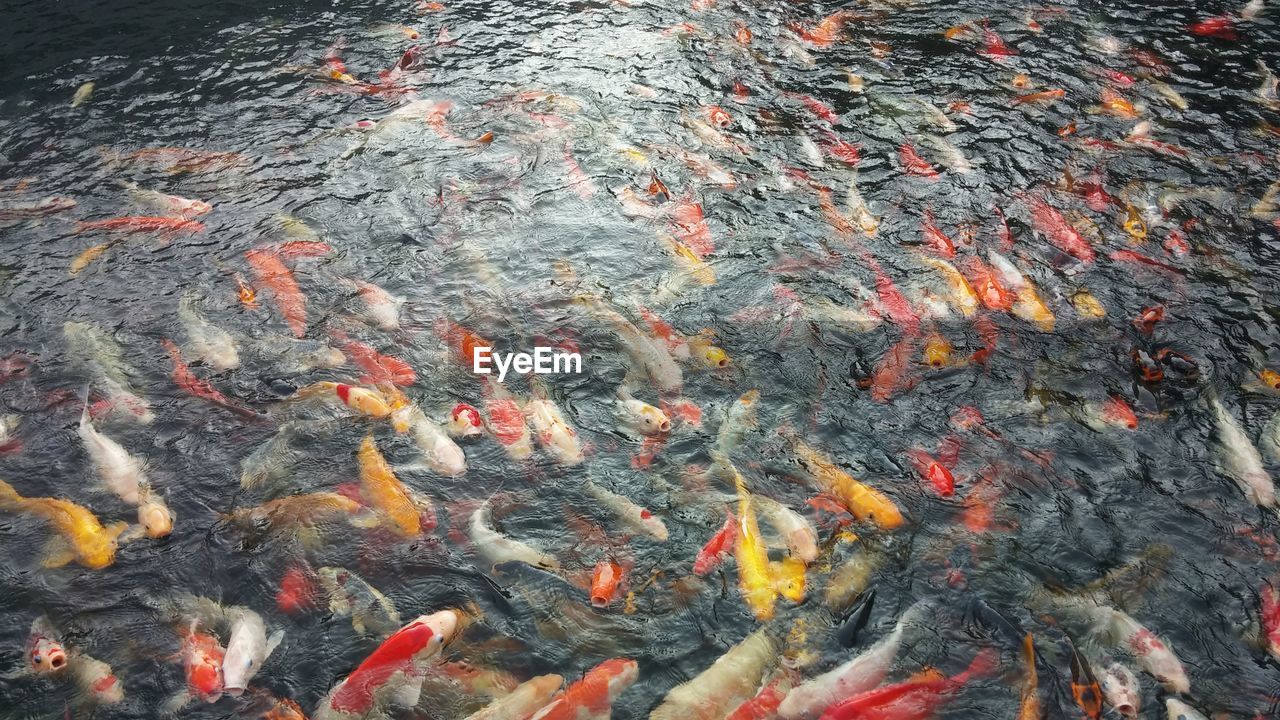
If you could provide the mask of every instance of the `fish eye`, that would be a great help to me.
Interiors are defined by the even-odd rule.
[[[32,662],[37,665],[43,664],[43,657],[40,655],[34,655],[32,658]]]

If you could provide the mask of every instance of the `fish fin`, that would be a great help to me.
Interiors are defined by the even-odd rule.
[[[145,534],[144,528],[140,525],[128,526],[128,529],[117,537],[117,543],[124,544],[132,542],[141,539]]]
[[[41,563],[42,567],[49,569],[62,567],[75,560],[76,556],[75,550],[67,540],[59,535],[54,535],[46,544],[43,549]]]
[[[297,538],[304,549],[313,551],[320,549],[323,545],[323,540],[318,530],[313,526],[303,526],[297,532]]]
[[[192,697],[188,691],[184,690],[174,695],[164,702],[161,708],[162,714],[169,715],[175,714],[179,711],[191,701]]]
[[[353,628],[359,635],[364,636],[367,634],[367,629],[365,624],[358,613],[352,613],[352,624]]]
[[[277,630],[268,637],[266,647],[264,658],[269,657],[282,641],[284,636],[283,630]]]
[[[351,516],[348,521],[352,525],[358,528],[365,529],[372,529],[382,525],[382,518],[374,511],[357,513]]]
[[[105,527],[108,534],[113,540],[117,540],[129,527],[129,523],[122,521],[117,521]]]
[[[81,394],[82,404],[82,413],[79,422],[82,427],[91,425],[89,409],[90,384],[86,383]]]

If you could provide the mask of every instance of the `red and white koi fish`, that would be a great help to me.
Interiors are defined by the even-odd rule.
[[[802,682],[789,692],[778,708],[778,716],[784,720],[815,720],[830,706],[842,700],[874,689],[883,681],[898,655],[906,629],[921,613],[925,606],[922,601],[916,603],[904,613],[891,632],[859,655],[812,679]]]
[[[453,610],[446,610],[429,615],[420,616],[390,636],[351,673],[333,688],[312,715],[313,720],[344,720],[367,717],[386,708],[411,708],[417,705],[428,665],[439,653],[444,644],[452,640],[460,625],[460,614]]]
[[[447,425],[447,430],[452,437],[460,439],[468,439],[481,436],[485,431],[483,418],[478,409],[466,403],[459,403],[450,411],[450,419]]]
[[[821,715],[821,720],[925,720],[934,716],[939,708],[948,701],[950,695],[975,677],[986,675],[998,668],[999,652],[988,648],[977,655],[966,670],[951,677],[913,678],[903,682],[884,686],[858,694],[831,706]]]
[[[562,676],[553,674],[535,677],[519,685],[509,694],[494,701],[484,708],[469,716],[464,720],[511,720],[519,718],[526,718],[546,705],[561,687],[563,680]]]
[[[121,185],[129,195],[131,201],[136,204],[172,217],[190,219],[209,213],[213,207],[206,202],[163,193],[153,190],[145,189],[132,182],[122,182]]]
[[[626,497],[608,490],[589,480],[584,485],[585,491],[597,502],[623,524],[630,531],[645,535],[659,542],[665,542],[669,537],[667,529],[663,521],[646,508],[637,504]]]
[[[210,634],[199,632],[197,622],[192,621],[190,627],[185,630],[180,655],[186,679],[186,689],[169,701],[168,707],[173,710],[179,709],[193,699],[208,703],[216,702],[224,694],[224,679],[222,667],[225,656],[225,649],[216,637]]]
[[[522,409],[512,393],[490,376],[485,376],[485,384],[484,395],[488,429],[505,449],[509,457],[518,461],[528,458],[534,451],[530,432]]]
[[[96,221],[77,222],[74,231],[78,234],[94,232],[118,233],[122,234],[155,232],[169,234],[187,233],[193,234],[205,231],[205,224],[191,219],[157,216],[128,216]]]
[[[638,664],[632,659],[614,658],[605,661],[588,671],[583,678],[567,687],[550,703],[532,715],[528,720],[607,720],[610,716],[611,708],[617,697],[638,679]]]
[[[36,674],[58,674],[67,668],[69,659],[65,646],[57,636],[49,620],[42,615],[33,622],[25,649],[27,663],[30,670]]]

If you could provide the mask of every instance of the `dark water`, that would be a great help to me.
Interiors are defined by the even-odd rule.
[[[836,6],[719,2],[707,11],[657,4],[459,2],[423,15],[405,3],[24,4],[6,9],[0,68],[0,208],[70,196],[75,209],[2,227],[3,349],[30,363],[0,386],[5,412],[20,415],[21,450],[0,457],[0,474],[25,495],[69,497],[107,520],[132,519],[133,511],[101,489],[75,431],[86,373],[69,358],[61,327],[69,319],[101,325],[120,343],[157,418],[150,426],[102,419],[98,426],[144,460],[178,520],[171,538],[127,543],[108,570],[38,567],[46,526],[12,514],[0,519],[0,658],[17,669],[30,622],[45,613],[73,647],[111,663],[125,687],[125,702],[90,710],[65,683],[18,675],[0,680],[0,716],[150,717],[183,683],[163,599],[184,591],[255,609],[286,637],[254,683],[309,710],[376,646],[341,618],[281,615],[274,600],[284,568],[297,561],[353,568],[396,603],[402,618],[472,604],[484,613],[447,654],[525,677],[554,671],[572,679],[608,656],[636,658],[641,679],[614,703],[615,717],[644,717],[673,686],[695,675],[757,626],[739,597],[733,561],[702,582],[688,580],[692,557],[724,520],[717,500],[694,501],[690,471],[705,467],[724,408],[748,389],[761,390],[760,427],[733,456],[757,489],[818,520],[825,541],[833,518],[804,504],[815,493],[774,429],[785,425],[900,504],[909,522],[894,533],[852,528],[885,555],[865,645],[884,634],[915,599],[938,596],[942,610],[909,637],[892,679],[932,665],[954,672],[982,646],[1000,647],[1007,674],[975,682],[942,711],[948,717],[1014,717],[1020,679],[1017,643],[964,617],[976,597],[1038,638],[1045,703],[1050,717],[1074,717],[1061,638],[1088,635],[1027,602],[1036,587],[1079,588],[1163,545],[1170,559],[1123,598],[1123,608],[1170,643],[1191,676],[1190,704],[1229,717],[1275,716],[1280,670],[1255,641],[1259,590],[1277,575],[1274,510],[1254,507],[1217,465],[1209,387],[1255,442],[1280,405],[1257,377],[1280,364],[1274,213],[1250,214],[1276,176],[1278,111],[1256,101],[1259,58],[1280,66],[1273,14],[1240,25],[1238,42],[1189,36],[1185,24],[1239,7],[1169,3],[1071,4],[1037,15],[1043,32],[1030,31],[1024,6],[938,2],[866,4],[830,48],[805,46],[788,26],[813,26]],[[287,533],[247,539],[218,516],[289,493],[329,490],[356,479],[355,447],[370,429],[393,464],[412,465],[417,451],[385,424],[300,410],[280,400],[315,380],[354,381],[352,367],[295,373],[256,341],[289,334],[264,286],[255,312],[237,302],[235,274],[252,279],[243,251],[281,241],[280,214],[303,220],[334,253],[290,262],[307,297],[308,337],[325,342],[334,326],[414,365],[418,378],[408,395],[437,419],[459,400],[481,406],[481,385],[450,356],[434,329],[441,317],[465,325],[509,350],[567,338],[583,348],[585,374],[549,380],[589,452],[582,467],[510,462],[491,438],[467,445],[468,473],[458,480],[407,468],[400,478],[435,502],[442,527],[412,542],[339,523],[323,528],[321,546],[304,549]],[[876,289],[868,252],[924,315],[921,293],[941,282],[918,258],[924,210],[954,239],[973,226],[960,258],[1000,251],[998,207],[1009,217],[1015,261],[1057,317],[1052,333],[1002,311],[924,319],[920,336],[938,332],[954,346],[951,368],[921,365],[923,341],[890,321],[861,332],[814,311],[825,302],[856,309],[849,282]],[[568,301],[585,287],[640,322],[634,303],[650,306],[687,336],[709,327],[733,363],[715,372],[686,362],[683,395],[705,411],[701,426],[680,423],[647,471],[631,466],[640,444],[614,431],[613,398],[630,362],[609,327]],[[558,555],[573,580],[606,555],[634,560],[635,612],[589,610],[581,588],[526,567],[487,568],[464,543],[466,511],[494,493],[500,530]],[[628,186],[643,199],[653,169],[674,195],[696,197],[708,218],[716,283],[672,292],[663,221],[627,217],[615,195]],[[243,366],[221,373],[196,364],[194,372],[270,420],[250,423],[175,387],[162,338],[183,339],[177,299],[194,289],[209,320],[239,337]],[[162,243],[147,233],[130,237],[72,276],[68,265],[102,237],[75,232],[74,222],[134,214],[120,180],[213,204],[204,231]],[[414,97],[361,96],[318,76],[327,46],[345,36],[344,62],[355,77],[371,81],[413,43],[377,23],[409,24],[421,31],[422,69],[403,78],[422,101],[452,101],[444,136],[419,120],[387,123],[371,133],[343,129],[362,119],[380,120]],[[240,461],[297,413],[315,424],[301,463],[278,487],[240,491]],[[828,130],[861,147],[856,186],[880,224],[875,237],[839,233],[820,210],[819,187],[843,210],[853,168],[805,150]],[[1076,263],[1034,232],[1026,191],[1096,224],[1096,262]],[[778,632],[806,623],[811,676],[848,657],[817,613],[826,578],[815,563],[805,605],[779,603]],[[585,477],[639,501],[666,521],[668,542],[630,536],[580,490]],[[242,153],[243,165],[190,174],[103,158],[154,146]],[[342,278],[367,279],[406,299],[400,332],[386,333],[350,320],[359,303]],[[906,451],[961,436],[955,497],[942,499],[912,470]],[[885,402],[859,383],[907,336],[911,365]],[[1090,112],[1107,82],[1098,67],[1138,78],[1119,94],[1139,106],[1135,120]],[[1140,382],[1131,353],[1183,352],[1199,370]],[[946,41],[944,29],[984,17],[1018,54],[998,62],[981,54],[981,33]],[[688,126],[708,104],[727,109],[738,149],[713,146]],[[1080,183],[1100,167],[1116,204],[1098,211],[1060,189],[1064,168]],[[1085,421],[1110,394],[1124,399],[1140,417],[1135,431]],[[732,172],[737,188],[725,189],[693,172],[673,147],[699,153]],[[1171,106],[1132,49],[1158,56],[1188,109]],[[907,139],[942,172],[936,181],[904,174],[897,149]],[[970,173],[944,168],[926,135],[942,136],[975,166]],[[948,418],[967,405],[980,409],[995,437],[955,430]],[[183,717],[253,716],[244,702],[188,705]],[[1163,717],[1164,689],[1140,671],[1144,717]],[[1121,142],[1140,119],[1175,155]],[[980,533],[961,521],[976,492],[995,509]],[[457,703],[426,693],[418,717],[462,717]],[[1107,309],[1102,320],[1081,317],[1069,299],[1084,287]],[[1146,240],[1136,244],[1123,227],[1126,202],[1146,218]],[[1012,105],[1015,96],[1055,87],[1067,95],[1053,104]],[[793,94],[813,95],[840,115],[831,127]],[[971,362],[989,321],[999,336],[986,362]],[[1156,304],[1166,313],[1147,335],[1131,319]],[[1161,246],[1173,230],[1183,231],[1191,252],[1179,257]],[[1111,258],[1124,249],[1161,262],[1169,269]],[[947,111],[954,128],[937,126],[917,102]],[[590,180],[575,184],[564,158],[567,146]],[[70,107],[77,86],[97,84],[86,104]],[[1222,190],[1169,203],[1169,190]],[[575,269],[581,285],[566,288],[557,261]],[[754,34],[748,48],[733,39],[742,24]],[[605,529],[583,538],[581,517]],[[434,44],[443,26],[457,43]]]

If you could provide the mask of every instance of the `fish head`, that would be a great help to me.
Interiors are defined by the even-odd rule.
[[[604,661],[596,669],[607,677],[608,697],[615,698],[623,691],[634,683],[638,677],[638,665],[635,660],[622,658],[615,658]]]
[[[79,553],[78,560],[84,567],[97,570],[109,567],[114,561],[116,549],[116,535],[107,530],[103,530],[86,539],[78,545]]]
[[[431,636],[425,647],[416,654],[429,656],[439,651],[442,646],[452,640],[459,629],[462,621],[459,612],[454,610],[447,610],[420,617],[412,624],[422,624],[431,630]]]
[[[171,533],[173,524],[173,517],[168,507],[158,502],[147,502],[138,507],[138,521],[148,538],[156,539],[166,537]]]
[[[29,660],[32,671],[38,674],[48,674],[57,673],[66,668],[68,660],[63,643],[48,637],[39,637],[33,641],[29,654]]]
[[[453,408],[448,428],[449,433],[454,437],[465,438],[480,436],[484,431],[483,423],[479,410],[472,406],[464,403],[459,403]]]

